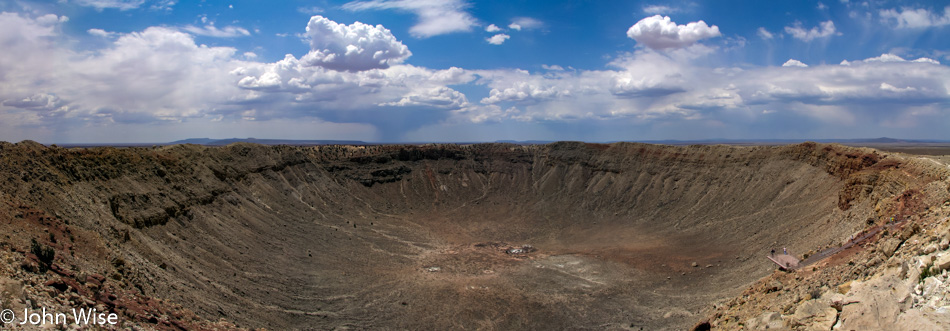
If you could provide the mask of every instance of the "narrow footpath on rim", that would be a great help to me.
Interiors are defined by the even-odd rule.
[[[840,252],[848,249],[869,239],[884,229],[891,229],[906,222],[908,218],[901,221],[893,221],[883,225],[878,226],[868,229],[865,233],[861,234],[839,247],[828,248],[817,253],[809,256],[805,260],[800,261],[793,256],[785,253],[771,255],[766,258],[775,263],[781,268],[788,270],[797,270],[816,263]]]

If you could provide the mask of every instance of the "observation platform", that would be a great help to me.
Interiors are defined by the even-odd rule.
[[[768,259],[777,264],[781,268],[788,270],[792,270],[796,269],[800,267],[800,261],[792,255],[784,254],[775,254],[767,257]]]

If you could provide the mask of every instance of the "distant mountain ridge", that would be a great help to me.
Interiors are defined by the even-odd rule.
[[[881,137],[877,138],[831,139],[712,139],[690,140],[632,140],[591,142],[595,143],[636,142],[654,144],[677,145],[713,145],[717,144],[734,145],[757,144],[779,145],[800,143],[808,141],[823,143],[836,143],[849,145],[858,144],[915,144],[938,143],[950,143],[950,140],[921,140]],[[190,138],[167,143],[171,144],[192,144],[212,146],[221,146],[241,142],[268,145],[291,145],[300,146],[323,145],[374,145],[397,144],[426,144],[431,142],[368,142],[357,140],[304,140],[282,139],[233,138],[223,139],[201,138]],[[521,145],[542,145],[556,142],[559,140],[496,140],[495,143],[507,143]],[[467,144],[485,143],[478,141],[459,141],[446,143]]]
[[[835,143],[855,146],[915,144],[950,144],[950,140],[922,140],[881,137],[877,138],[835,139],[708,139],[686,140],[629,140],[607,141],[585,141],[589,143],[599,143],[632,142],[652,144],[675,145],[779,145],[797,144],[808,141],[822,143]],[[153,143],[59,143],[55,145],[66,147],[92,147],[103,146],[126,147],[145,147],[159,145],[191,144],[209,146],[223,146],[235,143],[251,143],[263,145],[287,145],[300,146],[333,145],[417,145],[436,143],[430,141],[402,142],[369,142],[358,140],[305,140],[283,139],[231,138],[222,139],[206,138],[190,138],[171,142]],[[544,145],[556,142],[558,140],[495,140],[494,143],[503,143],[521,145]],[[436,142],[442,144],[458,144],[463,145],[472,144],[489,143],[489,141],[464,141],[446,142]]]
[[[265,145],[294,145],[299,146],[322,145],[367,145],[367,142],[356,140],[304,140],[282,139],[267,139],[245,138],[211,139],[213,138],[191,138],[172,142],[168,144],[191,144],[213,146],[222,146],[241,142]]]
[[[950,140],[925,140],[903,139],[883,137],[877,138],[834,139],[714,139],[692,140],[649,140],[639,141],[644,143],[678,145],[701,144],[791,144],[800,143],[808,141],[823,143],[854,144],[913,144],[936,143],[950,143]]]

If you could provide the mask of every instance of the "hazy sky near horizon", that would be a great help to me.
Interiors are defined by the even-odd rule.
[[[348,1],[4,0],[0,2],[0,140],[15,141],[30,139],[46,143],[164,142],[193,137],[229,138],[348,139],[382,142],[421,141],[737,139],[811,139],[889,137],[950,140],[950,1],[583,1],[356,0]]]

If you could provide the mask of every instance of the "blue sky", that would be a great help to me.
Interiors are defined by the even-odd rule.
[[[531,1],[399,0],[314,1],[22,0],[0,3],[0,140],[15,141],[30,139],[46,143],[87,143],[162,142],[194,137],[244,137],[302,139],[352,139],[383,142],[420,141],[571,140],[597,141],[679,139],[809,139],[887,137],[950,140],[950,1]]]

